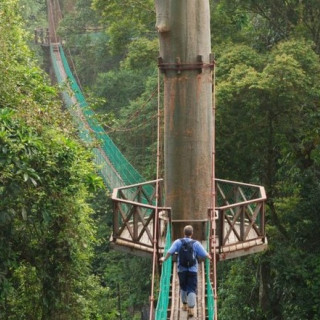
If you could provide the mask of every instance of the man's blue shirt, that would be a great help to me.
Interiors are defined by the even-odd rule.
[[[195,254],[195,257],[204,258],[206,257],[208,253],[207,252],[199,241],[195,241],[193,245],[193,249]],[[172,244],[168,251],[171,255],[172,255],[177,252],[178,253],[181,246],[182,246],[182,242],[181,239],[176,239]],[[194,266],[188,267],[184,267],[179,264],[179,257],[178,259],[178,272],[188,271],[193,272],[197,272],[198,270],[198,262],[196,259],[196,263]],[[193,240],[193,239],[186,237],[183,239],[187,242],[189,242]]]

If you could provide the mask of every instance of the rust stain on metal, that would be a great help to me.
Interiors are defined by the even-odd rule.
[[[186,128],[186,130],[184,130],[184,135],[188,137],[191,137],[193,134],[193,130],[189,129],[191,128]]]
[[[186,75],[182,76],[179,76],[178,79],[178,84],[176,88],[178,91],[178,99],[177,103],[179,110],[180,115],[189,112],[188,103],[188,95],[189,97],[188,90],[188,85],[189,77]],[[183,132],[179,133],[182,134]]]
[[[197,98],[198,100],[201,95],[202,91],[203,75],[201,74],[200,73],[197,77],[197,86],[196,90]]]
[[[169,120],[168,118],[170,131],[172,131],[174,128],[174,115],[176,99],[176,78],[170,80],[170,87],[169,91],[170,93],[168,109],[170,119],[169,117]]]

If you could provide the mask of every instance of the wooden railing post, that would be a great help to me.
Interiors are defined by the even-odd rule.
[[[112,202],[114,203],[113,220],[113,239],[114,241],[116,237],[117,239],[119,227],[119,222],[118,215],[120,203],[117,201]]]
[[[139,221],[138,216],[138,210],[137,206],[133,206],[133,241],[136,242],[138,237],[138,225]]]
[[[261,232],[263,236],[263,240],[265,243],[265,202],[262,202],[260,214],[261,216]]]
[[[224,234],[225,226],[224,228],[225,219],[225,215],[224,210],[219,210],[219,227],[220,231],[219,234],[219,251],[224,244]]]
[[[245,233],[245,229],[244,231],[245,225],[245,205],[243,205],[242,207],[241,205],[240,214],[240,237],[241,241],[245,241],[244,237]]]

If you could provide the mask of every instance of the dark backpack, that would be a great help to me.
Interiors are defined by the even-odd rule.
[[[184,239],[180,239],[180,240],[182,243],[182,245],[179,250],[178,254],[179,260],[179,264],[184,267],[191,267],[195,265],[196,264],[196,260],[193,248],[193,244],[196,242],[195,240],[187,241]]]

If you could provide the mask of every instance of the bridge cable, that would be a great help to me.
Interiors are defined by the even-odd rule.
[[[159,245],[158,247],[159,232],[158,228],[159,208],[158,209],[159,201],[159,186],[160,164],[160,145],[161,123],[160,119],[161,117],[160,107],[161,105],[161,92],[160,73],[160,69],[158,69],[158,90],[157,121],[157,157],[156,180],[156,193],[155,198],[156,196],[155,211],[154,225],[153,244],[153,254],[152,277],[151,293],[150,300],[150,311],[149,320],[153,320],[154,306],[154,287],[156,266],[159,259],[158,252]]]
[[[211,236],[209,238],[213,262],[212,263],[212,273],[213,273],[212,277],[214,296],[214,320],[217,320],[217,302],[218,298],[217,293],[217,272],[216,243],[216,228],[215,205],[216,201],[215,174],[215,123],[216,101],[216,91],[215,87],[216,75],[215,73],[216,69],[216,64],[213,58],[212,82],[212,119],[213,123],[212,152],[212,168],[211,175],[212,173],[211,192],[211,207],[212,209],[210,213],[211,226],[210,231]]]
[[[80,88],[81,92],[85,92],[84,91],[79,78],[78,75],[75,64],[74,65],[74,61],[70,50],[68,46],[67,49],[70,61],[74,72],[73,72],[76,78],[78,84]]]
[[[124,124],[121,124],[121,127],[124,128],[130,123],[138,117],[143,110],[155,95],[159,90],[157,86],[150,95],[137,110],[132,113],[125,122]],[[122,131],[121,129],[115,128],[114,131]],[[132,130],[136,128],[134,126],[133,128],[129,128],[128,130]],[[138,127],[137,125],[136,127]]]

